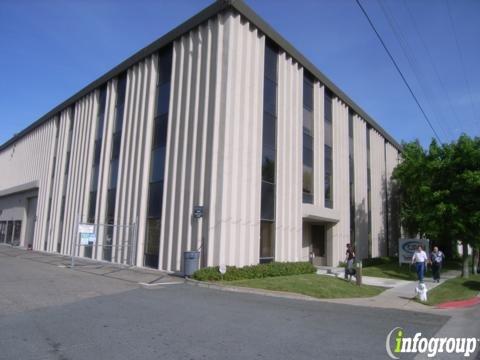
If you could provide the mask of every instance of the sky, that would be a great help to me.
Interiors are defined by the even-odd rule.
[[[212,3],[207,0],[0,0],[0,145],[81,89],[139,50]],[[480,0],[360,0],[406,78],[442,142],[450,142],[463,133],[473,136],[480,136]],[[399,142],[418,139],[426,147],[434,134],[369,24],[354,0],[245,0],[249,5]]]

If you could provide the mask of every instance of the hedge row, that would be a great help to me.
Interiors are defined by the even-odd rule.
[[[280,276],[315,273],[316,269],[310,262],[272,262],[270,263],[248,266],[238,268],[234,266],[227,266],[226,273],[222,277],[218,266],[214,267],[208,267],[198,270],[193,274],[193,278],[200,281],[216,281],[220,280],[231,281],[236,280],[260,278]]]

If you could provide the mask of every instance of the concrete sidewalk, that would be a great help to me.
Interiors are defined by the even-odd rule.
[[[164,285],[184,283],[184,279],[158,270],[141,268],[101,261],[84,258],[75,258],[75,264],[71,271],[88,273],[94,275],[120,280],[139,285],[147,288]],[[57,254],[28,250],[24,248],[9,246],[11,245],[0,244],[0,256],[5,256],[19,258],[51,265],[53,266],[70,269],[71,261],[71,257]]]
[[[363,277],[363,283],[368,285],[385,286],[387,282],[391,287],[375,297],[369,298],[334,299],[326,301],[352,305],[373,307],[382,308],[388,308],[415,311],[428,312],[438,312],[439,310],[423,304],[414,301],[415,295],[415,289],[417,285],[417,281],[411,281],[388,279],[369,277]],[[460,276],[460,271],[455,270],[451,270],[446,272],[442,273],[442,278],[439,283],[435,283],[431,278],[425,278],[425,283],[429,291],[449,279]]]

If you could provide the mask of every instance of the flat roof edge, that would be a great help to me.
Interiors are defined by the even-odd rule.
[[[202,10],[179,25],[161,37],[135,53],[100,77],[93,81],[69,98],[58,105],[34,122],[1,145],[0,146],[0,151],[2,151],[50,119],[58,113],[64,110],[89,93],[104,83],[115,77],[140,61],[151,55],[184,34],[193,29],[217,14],[231,6],[231,1],[227,0],[216,1]]]
[[[161,37],[137,52],[86,86],[69,98],[58,105],[27,127],[1,145],[0,151],[4,150],[47,121],[104,83],[115,77],[132,66],[146,58],[184,34],[193,29],[217,14],[231,7],[276,43],[306,69],[314,75],[372,127],[376,130],[398,150],[402,152],[402,146],[359,106],[292,45],[257,14],[242,0],[218,0]]]
[[[242,0],[230,0],[232,7],[248,20],[268,37],[276,43],[291,56],[301,65],[316,77],[350,107],[369,124],[394,146],[400,151],[402,151],[402,146],[357,104],[337,86],[324,74],[303,55],[288,41],[264,20],[251,8]]]

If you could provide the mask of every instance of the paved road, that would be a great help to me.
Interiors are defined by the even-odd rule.
[[[185,284],[165,286],[153,289],[142,288],[131,282],[58,267],[41,262],[7,256],[0,253],[0,359],[229,359],[386,359],[385,342],[386,334],[394,327],[401,326],[409,333],[420,331],[426,336],[431,336],[440,329],[449,317],[384,309],[375,309],[338,304],[292,300],[255,295],[224,292]]]

